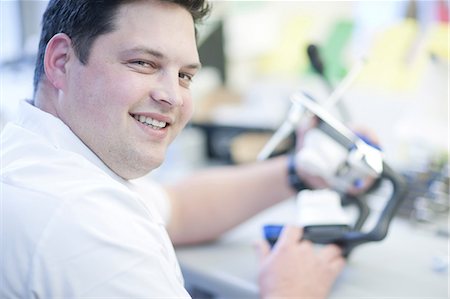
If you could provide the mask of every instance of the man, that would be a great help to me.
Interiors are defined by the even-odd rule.
[[[208,5],[201,0],[170,1],[120,0],[51,0],[45,14],[35,74],[35,93],[32,101],[21,103],[20,120],[7,125],[2,133],[2,238],[1,259],[2,285],[0,294],[2,298],[169,298],[188,297],[172,245],[185,244],[212,240],[225,231],[262,210],[294,194],[288,183],[285,156],[257,164],[208,170],[165,188],[149,182],[144,185],[136,180],[162,164],[168,146],[187,123],[192,113],[192,102],[189,86],[200,65],[196,44],[195,24],[208,12]],[[265,242],[260,248],[261,268],[259,278],[261,297],[325,298],[344,264],[340,250],[331,244],[317,252],[308,241],[300,241],[301,229],[288,226],[272,251]],[[306,181],[309,176],[300,173]]]

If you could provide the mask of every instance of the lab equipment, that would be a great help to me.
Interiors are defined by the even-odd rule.
[[[303,93],[299,92],[292,96],[293,105],[298,106],[297,110],[304,110],[305,114],[310,113],[318,119],[317,128],[341,147],[341,154],[335,155],[334,171],[329,176],[325,175],[332,189],[343,195],[342,199],[356,205],[359,215],[354,225],[348,225],[327,223],[321,224],[316,222],[310,225],[304,222],[304,238],[320,244],[335,243],[343,247],[345,257],[350,253],[353,248],[361,244],[384,239],[387,234],[390,223],[403,199],[406,190],[403,178],[394,171],[386,162],[380,149],[368,144],[359,136],[334,117],[319,104]],[[347,196],[344,191],[362,178],[373,177],[377,182],[367,193],[374,193],[383,181],[391,184],[390,195],[380,213],[371,230],[367,231],[362,230],[364,224],[370,213],[370,209],[364,199],[365,194],[358,196]],[[266,230],[271,232],[267,239],[273,244],[277,240],[276,229],[270,227]],[[308,154],[303,158],[305,163],[312,156]],[[302,160],[302,151],[298,155]],[[314,162],[309,167],[314,169]],[[309,151],[306,147],[304,150]]]
[[[298,125],[300,121],[304,118],[303,114],[304,110],[300,105],[292,105],[287,118],[284,122],[262,149],[258,155],[257,159],[261,161],[267,159],[279,143],[292,133]],[[327,99],[322,104],[326,109],[330,109],[337,104],[341,100],[343,95],[349,88],[356,79],[366,63],[366,58],[361,58],[351,69],[345,77]]]

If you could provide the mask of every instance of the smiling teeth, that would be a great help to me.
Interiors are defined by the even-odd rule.
[[[133,115],[134,118],[138,121],[144,124],[153,128],[154,129],[161,129],[165,127],[166,127],[167,123],[166,122],[158,121],[149,117],[148,117],[141,115]]]

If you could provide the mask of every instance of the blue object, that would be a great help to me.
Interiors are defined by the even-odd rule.
[[[282,225],[276,225],[270,224],[272,225],[264,225],[263,229],[264,233],[264,236],[271,246],[272,247],[274,246],[284,226]]]
[[[366,136],[362,134],[358,133],[355,134],[363,141],[370,146],[378,150],[382,151],[381,147],[378,145],[374,143]]]

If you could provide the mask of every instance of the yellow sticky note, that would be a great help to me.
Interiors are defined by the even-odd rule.
[[[303,16],[296,16],[288,21],[280,33],[279,45],[271,52],[261,57],[260,57],[258,65],[260,71],[264,73],[281,73],[285,75],[294,75],[299,73],[299,70],[305,69],[309,64],[308,57],[306,51],[309,36],[308,32],[313,24],[311,17]]]

